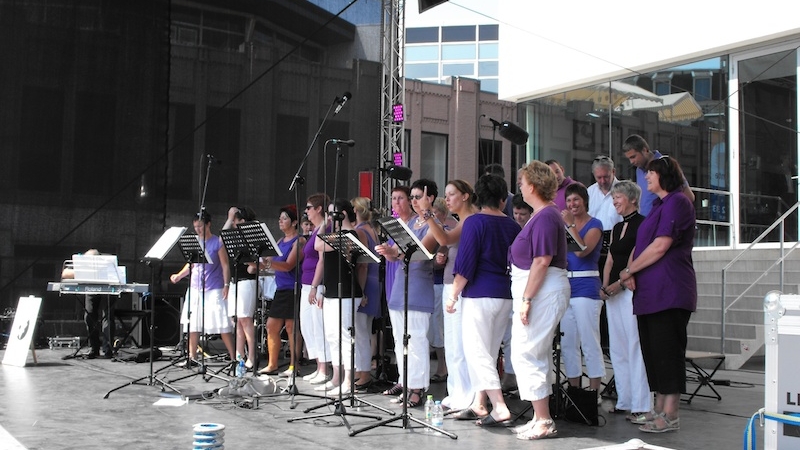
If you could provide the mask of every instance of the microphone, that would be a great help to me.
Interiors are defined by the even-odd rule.
[[[218,159],[212,155],[211,154],[207,154],[206,156],[209,163],[220,165],[222,164],[222,160]]]
[[[347,101],[351,98],[352,94],[349,92],[345,92],[341,98],[336,100],[338,104],[335,109],[333,115],[335,115],[339,113]]]
[[[328,141],[336,145],[348,145],[346,146],[352,147],[355,145],[355,141],[351,139],[352,140],[333,139],[331,139]]]

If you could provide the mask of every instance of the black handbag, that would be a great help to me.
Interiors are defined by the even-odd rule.
[[[565,400],[566,405],[565,414],[565,418],[570,421],[595,426],[599,426],[598,407],[598,391],[593,389],[586,389],[570,386],[567,390],[567,397]]]

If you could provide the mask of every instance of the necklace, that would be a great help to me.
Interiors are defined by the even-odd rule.
[[[625,216],[623,216],[623,221],[627,222],[628,221],[635,216],[638,212],[639,211],[634,211],[629,214]]]

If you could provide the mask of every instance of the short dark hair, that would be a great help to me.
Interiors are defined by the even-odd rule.
[[[677,160],[666,155],[663,155],[659,158],[655,158],[647,164],[646,170],[656,172],[659,176],[659,183],[661,188],[668,192],[672,192],[681,188],[684,183],[684,176],[681,168]]]
[[[565,199],[571,195],[576,194],[582,198],[585,204],[587,212],[589,208],[589,197],[587,188],[581,183],[577,182],[566,186],[564,193],[564,197]]]
[[[255,212],[249,207],[245,206],[236,206],[237,210],[235,214],[235,218],[244,220],[248,222],[255,220],[256,216]]]
[[[524,200],[522,194],[518,193],[512,197],[512,204],[513,208],[520,209],[526,209],[530,212],[533,212],[533,208],[528,204]]]
[[[199,213],[195,213],[193,221],[199,221],[203,223],[203,224],[207,224],[211,223],[211,215],[205,210],[203,210]]]
[[[353,206],[349,200],[342,198],[338,198],[333,201],[334,210],[345,214],[350,222],[356,222],[356,215]]]
[[[508,194],[508,189],[507,184],[503,178],[497,175],[489,174],[480,177],[476,183],[475,190],[477,197],[477,203],[479,207],[487,206],[493,208],[499,208],[501,201],[507,198]]]
[[[410,190],[417,189],[424,191],[427,187],[427,196],[433,196],[434,198],[438,196],[438,190],[437,186],[435,182],[429,179],[419,179],[412,183]]]
[[[498,163],[492,163],[484,166],[484,174],[490,174],[500,176],[501,178],[505,178],[505,173],[504,169],[502,165]]]
[[[646,149],[650,150],[650,148],[646,140],[641,136],[637,134],[632,134],[626,138],[623,144],[622,149],[623,153],[630,150],[634,150],[641,153]]]

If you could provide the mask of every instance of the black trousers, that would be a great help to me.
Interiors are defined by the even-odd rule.
[[[84,321],[87,328],[89,345],[93,353],[97,354],[101,349],[107,355],[113,355],[113,342],[115,335],[115,324],[113,321],[113,313],[117,298],[114,296],[92,295],[87,295],[85,301],[85,306]]]

